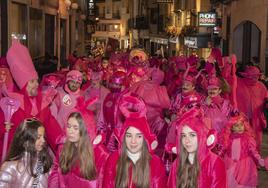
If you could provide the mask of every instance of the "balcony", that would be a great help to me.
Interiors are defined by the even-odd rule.
[[[133,18],[128,20],[128,27],[131,29],[148,29],[149,25],[148,20],[148,18],[144,16],[139,16],[135,18]]]

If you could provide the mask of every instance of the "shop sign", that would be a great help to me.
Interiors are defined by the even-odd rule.
[[[179,41],[177,36],[175,37],[170,37],[169,40],[170,43],[178,43]]]
[[[151,37],[150,39],[150,43],[151,42],[167,45],[168,43],[168,39],[163,38]]]
[[[173,3],[173,0],[156,0],[156,3]]]
[[[86,1],[87,3],[87,13],[88,17],[93,16],[95,16],[95,0],[88,0]]]
[[[197,37],[185,37],[184,40],[184,45],[190,48],[198,48],[197,43]]]
[[[212,27],[216,26],[217,21],[217,17],[216,13],[212,12],[199,12],[198,15],[198,24],[199,26],[208,27]]]

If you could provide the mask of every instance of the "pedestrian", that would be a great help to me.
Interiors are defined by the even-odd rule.
[[[260,155],[258,151],[257,152],[256,142],[254,138],[254,133],[252,129],[249,124],[247,117],[241,113],[237,115],[232,117],[231,117],[228,124],[222,132],[223,138],[223,144],[226,150],[224,159],[225,161],[227,172],[227,177],[228,187],[245,188],[258,186],[258,177],[257,166],[265,167],[265,161]]]
[[[202,120],[198,117],[191,115],[190,111],[180,118],[177,124],[177,151],[178,157],[174,162],[171,169],[169,176],[168,183],[168,188],[185,188],[189,187],[204,188],[226,188],[226,172],[224,162],[215,154],[210,151],[207,145],[207,134],[206,127]]]
[[[130,188],[139,187],[146,188],[144,187],[165,188],[166,186],[166,179],[165,170],[160,158],[153,154],[153,148],[154,150],[156,145],[155,135],[152,135],[149,129],[149,126],[145,117],[133,118],[128,117],[125,121],[122,128],[119,136],[120,144],[119,151],[112,153],[108,159],[106,164],[103,185],[103,187],[107,187],[111,188],[116,187],[126,187]]]
[[[52,164],[52,160],[48,152],[45,139],[45,129],[42,123],[36,119],[33,118],[29,119],[25,119],[16,130],[11,146],[10,151],[5,161],[2,165],[0,171],[0,187],[4,188],[14,187],[18,187],[47,188],[47,183],[48,173]]]
[[[101,187],[102,178],[101,171],[106,159],[106,152],[103,150],[97,150],[94,145],[94,148],[92,143],[94,138],[90,137],[92,131],[90,126],[86,125],[91,124],[84,120],[88,120],[85,116],[85,112],[74,111],[68,116],[66,128],[66,137],[61,138],[58,143],[58,150],[51,173],[49,177],[48,188],[57,188],[78,187],[82,188],[85,187],[94,188]]]

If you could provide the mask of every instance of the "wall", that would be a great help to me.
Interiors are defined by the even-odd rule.
[[[231,5],[231,28],[230,49],[230,53],[234,52],[233,51],[233,46],[234,46],[232,38],[233,38],[233,32],[236,26],[240,24],[242,22],[247,20],[252,22],[256,24],[257,26],[261,31],[261,46],[260,57],[261,67],[264,71],[265,65],[265,56],[266,44],[267,22],[268,1],[266,0],[237,0],[239,1],[234,1]]]

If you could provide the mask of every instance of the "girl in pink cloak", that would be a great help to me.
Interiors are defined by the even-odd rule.
[[[178,156],[174,162],[171,169],[168,180],[168,187],[171,188],[184,187],[207,188],[226,188],[226,172],[224,162],[217,155],[213,153],[209,150],[208,146],[212,145],[215,137],[214,135],[210,135],[207,140],[208,132],[204,123],[201,117],[195,115],[197,111],[193,110],[188,112],[181,117],[178,121],[176,125],[177,137],[177,147],[172,150],[175,150]]]
[[[48,187],[51,188],[85,187],[92,188],[101,188],[102,186],[103,168],[108,155],[105,149],[99,145],[100,141],[98,137],[94,138],[92,132],[92,128],[89,124],[87,116],[87,110],[86,111],[74,110],[68,117],[66,128],[66,137],[62,137],[58,139],[58,151],[55,159],[53,168],[48,180]]]
[[[254,134],[251,129],[248,121],[244,114],[241,113],[238,115],[230,118],[229,122],[222,132],[222,138],[220,139],[226,149],[225,158],[224,158],[226,165],[227,173],[228,187],[243,188],[255,188],[258,184],[258,177],[257,166],[263,166],[267,163],[267,159],[265,160],[261,157],[256,148],[256,142],[254,138]]]

